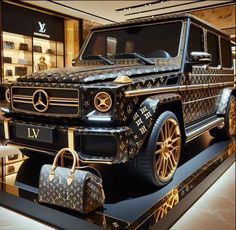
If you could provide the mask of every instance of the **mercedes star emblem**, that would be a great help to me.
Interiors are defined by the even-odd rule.
[[[44,90],[39,89],[34,92],[32,100],[34,109],[39,112],[43,113],[44,112],[48,109],[49,105],[49,98],[47,94]]]

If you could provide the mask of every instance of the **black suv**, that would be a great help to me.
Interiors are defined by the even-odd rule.
[[[29,156],[48,154],[53,155],[61,148],[68,147],[76,150],[82,162],[110,164],[128,162],[131,171],[141,177],[144,181],[157,185],[164,185],[170,181],[177,167],[183,145],[209,129],[213,137],[227,137],[235,135],[236,90],[234,84],[231,50],[229,36],[196,17],[186,14],[176,15],[148,18],[97,27],[93,29],[83,47],[74,67],[37,72],[20,78],[6,89],[5,95],[9,105],[1,107],[4,114],[0,119],[0,136],[3,145],[13,145]]]

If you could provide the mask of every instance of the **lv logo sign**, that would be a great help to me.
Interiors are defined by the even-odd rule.
[[[27,137],[33,139],[38,139],[39,133],[40,133],[40,129],[30,128],[28,128],[27,131]]]
[[[39,32],[44,33],[46,32],[46,28],[44,27],[46,27],[46,23],[38,22],[39,27],[39,29],[40,27]]]

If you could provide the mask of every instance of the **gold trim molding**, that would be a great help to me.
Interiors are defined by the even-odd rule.
[[[74,134],[75,128],[70,127],[69,129],[68,127],[68,148],[70,148],[70,149],[74,150]]]
[[[125,91],[125,97],[132,97],[146,95],[153,94],[157,94],[164,93],[185,91],[202,89],[215,88],[217,87],[234,86],[234,83],[232,82],[224,82],[220,83],[203,84],[189,85],[179,86],[167,87],[163,87],[147,88],[136,90]]]
[[[10,139],[9,124],[10,119],[4,119],[4,133],[5,139],[9,140]]]

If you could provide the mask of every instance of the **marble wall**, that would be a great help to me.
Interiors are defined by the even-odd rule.
[[[70,19],[65,19],[65,63],[66,67],[68,67],[72,66],[72,59],[78,57],[79,51],[79,32],[80,34],[79,27],[79,21]]]

